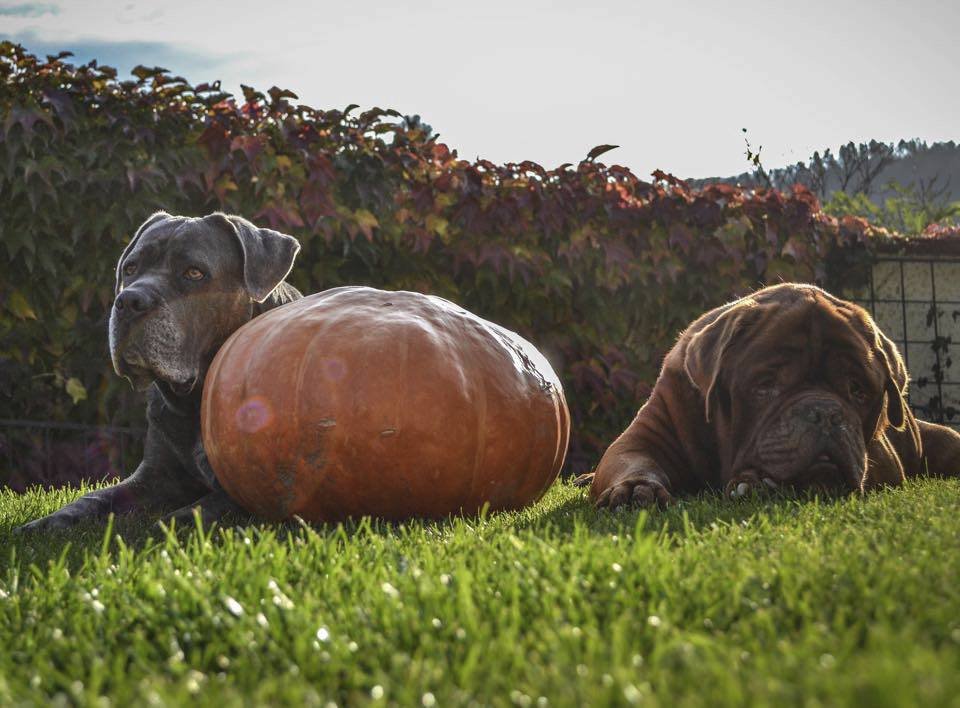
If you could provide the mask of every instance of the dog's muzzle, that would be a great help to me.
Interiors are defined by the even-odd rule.
[[[865,469],[865,445],[859,417],[836,396],[819,392],[813,392],[799,395],[782,408],[771,423],[763,428],[758,436],[753,457],[763,476],[779,484],[802,488],[845,489],[856,489],[860,487]]]

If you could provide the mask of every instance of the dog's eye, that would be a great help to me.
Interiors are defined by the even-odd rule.
[[[755,394],[760,397],[766,397],[777,394],[779,390],[777,380],[775,376],[770,375],[759,378],[754,387]]]
[[[134,274],[137,268],[135,263],[129,262],[123,266],[123,274],[129,276]]]
[[[848,391],[850,398],[859,403],[861,403],[865,401],[867,397],[867,393],[866,389],[861,382],[855,379],[851,379],[848,384]]]
[[[203,279],[205,275],[203,271],[196,267],[189,267],[184,273],[184,277],[190,280],[194,280],[195,281]]]

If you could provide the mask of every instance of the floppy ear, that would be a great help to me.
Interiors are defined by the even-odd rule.
[[[879,357],[886,369],[887,379],[885,387],[887,421],[897,430],[904,430],[911,414],[906,400],[909,376],[901,356],[896,346],[874,323],[875,339],[875,347]]]
[[[923,450],[922,441],[918,423],[908,405],[907,394],[909,375],[897,347],[874,323],[877,350],[886,368],[888,376],[885,389],[886,419],[897,431],[907,431],[918,454]]]
[[[919,427],[907,401],[907,394],[909,375],[896,345],[880,329],[867,311],[860,307],[846,302],[845,307],[851,315],[850,323],[869,341],[872,336],[873,354],[883,367],[885,376],[883,409],[874,434],[875,439],[884,433],[886,423],[900,432],[906,432],[913,442],[918,455],[922,448]]]
[[[300,249],[300,244],[294,237],[269,229],[259,228],[242,217],[223,214],[218,212],[206,217],[220,223],[237,238],[243,255],[243,270],[245,286],[252,300],[261,304],[285,278],[291,270],[296,256]]]
[[[121,264],[133,248],[147,228],[158,222],[171,217],[171,215],[163,211],[158,211],[153,214],[139,227],[131,240],[125,248],[117,262],[115,273],[115,295],[119,294],[122,276],[121,269]]]
[[[731,343],[744,326],[746,317],[753,315],[759,311],[759,304],[751,298],[744,298],[727,307],[719,316],[699,331],[692,335],[686,346],[684,360],[684,370],[691,382],[704,396],[705,418],[708,423],[718,380],[722,370],[724,357]]]

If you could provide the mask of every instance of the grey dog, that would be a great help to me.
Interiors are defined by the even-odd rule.
[[[109,320],[109,345],[114,368],[137,388],[147,391],[147,428],[143,460],[131,475],[117,484],[90,493],[54,513],[20,527],[19,531],[66,528],[80,521],[112,514],[147,512],[166,514],[181,521],[191,519],[197,507],[204,522],[210,523],[235,506],[215,480],[200,439],[200,401],[205,373],[219,348],[234,330],[261,313],[303,296],[285,281],[301,245],[292,236],[259,227],[240,217],[216,213],[197,219],[157,212],[142,224],[120,257],[116,270],[116,296]]]

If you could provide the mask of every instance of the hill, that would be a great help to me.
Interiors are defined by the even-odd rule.
[[[910,141],[902,140],[897,144],[874,141],[858,144],[849,142],[834,153],[829,149],[811,156],[808,161],[777,169],[765,170],[761,164],[753,171],[730,177],[719,177],[691,180],[690,185],[697,187],[717,183],[738,184],[745,187],[758,186],[772,186],[782,189],[801,183],[812,189],[824,203],[841,190],[850,195],[865,194],[876,204],[880,205],[887,199],[911,190],[920,198],[929,201],[951,202],[960,200],[960,145],[952,141],[931,144],[915,139]]]

